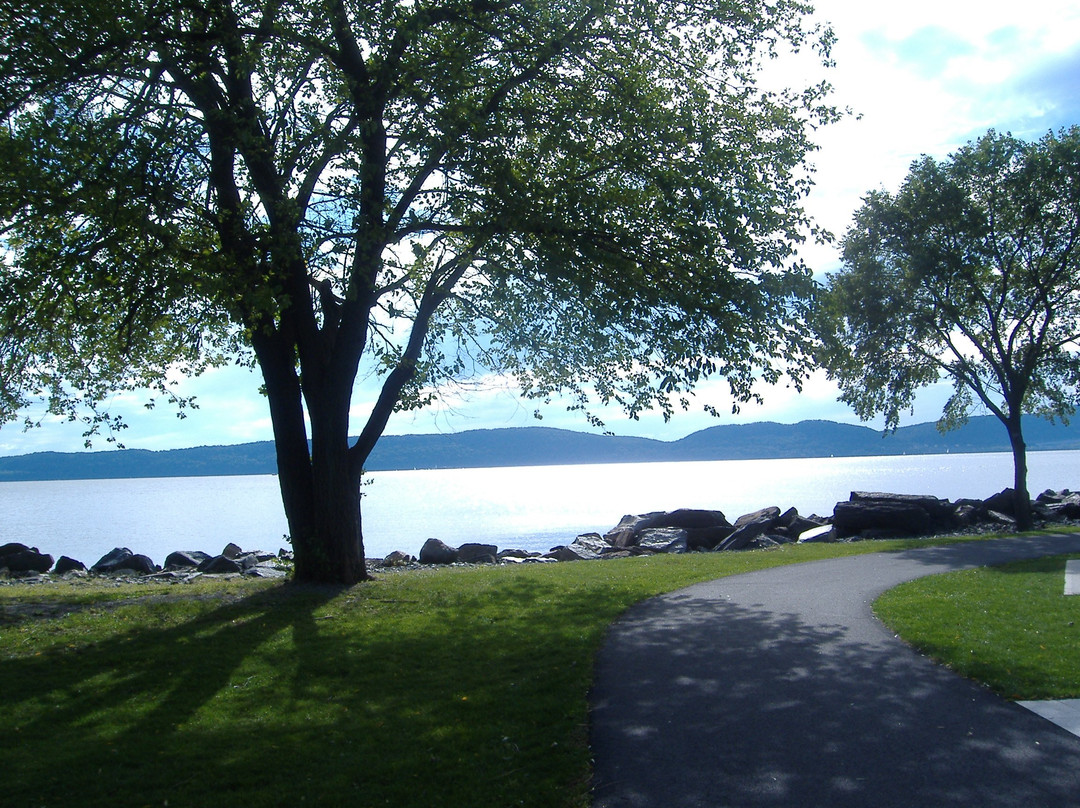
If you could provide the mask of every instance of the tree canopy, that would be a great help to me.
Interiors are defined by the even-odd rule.
[[[620,403],[631,416],[653,407],[670,415],[704,377],[724,376],[737,403],[757,395],[755,383],[801,373],[808,273],[794,249],[812,228],[801,205],[812,179],[805,165],[812,128],[835,119],[825,83],[781,91],[760,86],[762,64],[785,51],[811,49],[827,64],[832,33],[805,26],[809,6],[790,0],[748,5],[740,2],[409,0],[368,4],[351,0],[37,0],[0,9],[0,220],[4,241],[0,417],[13,420],[29,401],[43,396],[52,412],[107,423],[107,392],[154,385],[168,396],[170,375],[235,360],[258,363],[273,421],[283,496],[300,577],[351,581],[364,576],[357,487],[363,464],[395,408],[423,406],[447,380],[483,371],[508,374],[531,396]],[[359,373],[381,376],[382,390],[357,440],[347,436],[353,389]]]
[[[1007,427],[1014,454],[1018,517],[1030,524],[1022,414],[1068,418],[1080,400],[1080,145],[1080,127],[1073,127],[1031,143],[992,131],[940,162],[928,157],[915,162],[897,194],[882,190],[869,193],[843,240],[843,270],[830,276],[820,301],[818,328],[822,341],[820,357],[848,403],[865,419],[881,413],[893,428],[921,388],[947,377],[955,385],[940,422],[942,429],[961,424],[975,410],[991,412]]]

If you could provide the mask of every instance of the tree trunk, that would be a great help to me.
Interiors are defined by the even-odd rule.
[[[294,553],[294,580],[301,582],[351,585],[367,578],[362,542],[359,485],[359,480],[347,480],[330,466],[314,463],[315,478],[330,478],[327,486],[316,482],[312,504],[311,519],[295,527],[290,523]]]
[[[1021,418],[1019,414],[1009,418],[1006,424],[1008,431],[1013,456],[1014,472],[1014,515],[1016,519],[1018,528],[1022,531],[1028,531],[1034,528],[1030,497],[1027,487],[1027,473],[1026,446],[1022,433]],[[1016,407],[1013,411],[1018,412],[1020,408]]]
[[[348,455],[348,439],[344,432],[330,441],[319,434],[313,417],[311,470],[313,485],[312,518],[309,526],[299,541],[294,537],[294,578],[298,581],[352,585],[368,577],[364,558],[360,504],[360,473],[352,469]]]
[[[291,348],[284,349],[271,338],[254,339],[264,379],[273,426],[279,482],[294,554],[294,580],[301,582],[351,585],[367,578],[362,539],[360,504],[360,471],[350,459],[348,449],[348,388],[343,384],[344,391],[322,389],[306,393],[312,436],[309,450],[301,389]]]

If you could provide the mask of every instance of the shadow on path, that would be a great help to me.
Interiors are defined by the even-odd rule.
[[[944,569],[1010,560],[1018,555],[1080,550],[1079,537],[1020,546],[1013,540],[868,556],[781,568],[699,585],[634,607],[613,629],[598,659],[592,716],[595,808],[662,806],[1080,806],[1080,739],[917,655],[870,617],[870,591]]]

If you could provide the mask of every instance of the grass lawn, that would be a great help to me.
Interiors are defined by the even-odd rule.
[[[1080,596],[1063,596],[1065,555],[929,577],[907,583],[882,595],[873,606],[879,617],[910,644],[963,675],[984,683],[1000,694],[1010,699],[1041,699],[1080,698]]]
[[[910,546],[913,541],[793,546],[767,551],[648,557],[600,562],[466,569],[455,568],[388,574],[358,587],[327,589],[244,581],[136,587],[109,584],[0,587],[0,607],[19,606],[21,618],[0,617],[0,759],[4,760],[3,804],[14,806],[364,806],[573,807],[589,803],[588,700],[594,656],[609,624],[633,602],[695,582],[782,564]]]

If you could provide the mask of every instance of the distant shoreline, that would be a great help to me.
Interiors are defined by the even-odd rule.
[[[941,435],[932,422],[903,427],[888,435],[868,427],[825,421],[806,421],[796,424],[758,423],[710,427],[675,441],[613,436],[542,427],[477,430],[451,434],[383,436],[368,462],[367,471],[434,470],[658,462],[795,459],[950,454],[984,454],[1010,451],[1004,427],[992,415],[972,419],[965,427]],[[68,453],[44,452],[0,458],[0,482],[227,476],[277,474],[273,442],[265,442],[157,451],[134,449]],[[1080,429],[1028,416],[1024,423],[1028,451],[1080,450]]]

